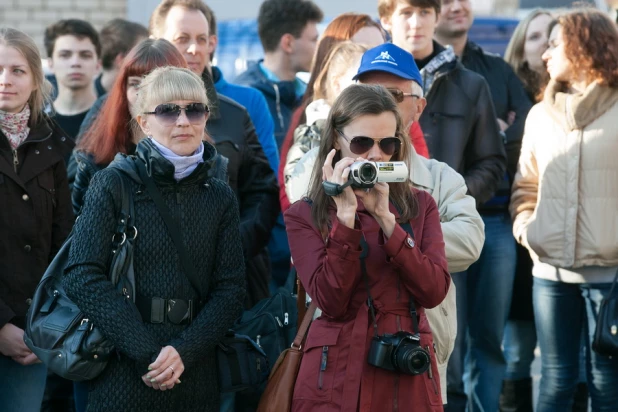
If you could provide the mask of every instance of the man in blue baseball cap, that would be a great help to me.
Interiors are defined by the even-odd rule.
[[[427,103],[423,95],[421,75],[412,55],[408,52],[391,43],[385,43],[366,51],[363,55],[359,69],[353,79],[365,84],[379,84],[387,88],[398,103],[406,128],[409,129],[413,122],[418,121]]]

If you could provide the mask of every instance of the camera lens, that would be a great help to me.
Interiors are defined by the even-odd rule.
[[[395,360],[400,371],[408,374],[415,375],[424,373],[430,367],[430,360],[426,351],[416,345],[401,345],[395,353]]]
[[[377,173],[376,168],[371,164],[367,163],[362,165],[359,169],[359,175],[361,182],[366,183],[372,183],[376,179]]]

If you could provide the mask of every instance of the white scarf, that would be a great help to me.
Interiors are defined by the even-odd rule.
[[[179,156],[168,148],[162,145],[150,136],[149,137],[155,146],[166,159],[171,162],[175,169],[174,177],[177,182],[188,176],[196,169],[199,163],[203,163],[204,144],[201,141],[200,145],[194,154],[187,156]]]

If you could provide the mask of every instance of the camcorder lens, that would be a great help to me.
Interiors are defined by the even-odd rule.
[[[359,174],[360,180],[364,183],[369,183],[373,182],[376,178],[377,174],[376,168],[371,164],[365,164],[360,167]]]

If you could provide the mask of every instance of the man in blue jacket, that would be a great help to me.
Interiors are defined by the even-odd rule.
[[[258,31],[264,51],[264,59],[249,66],[248,70],[235,79],[236,83],[252,87],[260,91],[266,98],[275,127],[275,138],[279,149],[280,149],[288,129],[292,114],[300,102],[307,85],[296,77],[297,72],[310,71],[313,57],[318,38],[317,23],[322,20],[323,14],[317,5],[308,0],[291,1],[287,0],[265,0],[261,5],[258,18]],[[285,284],[290,270],[290,251],[282,216],[280,213],[268,246],[272,267],[272,277],[271,290]]]
[[[275,125],[275,138],[279,149],[280,149],[288,129],[292,113],[299,104],[307,85],[295,76],[299,72],[310,72],[313,57],[318,38],[317,24],[323,19],[323,13],[312,1],[266,0],[261,5],[258,18],[258,31],[264,51],[264,59],[249,65],[249,68],[235,79],[235,83],[256,88],[265,96]]]

